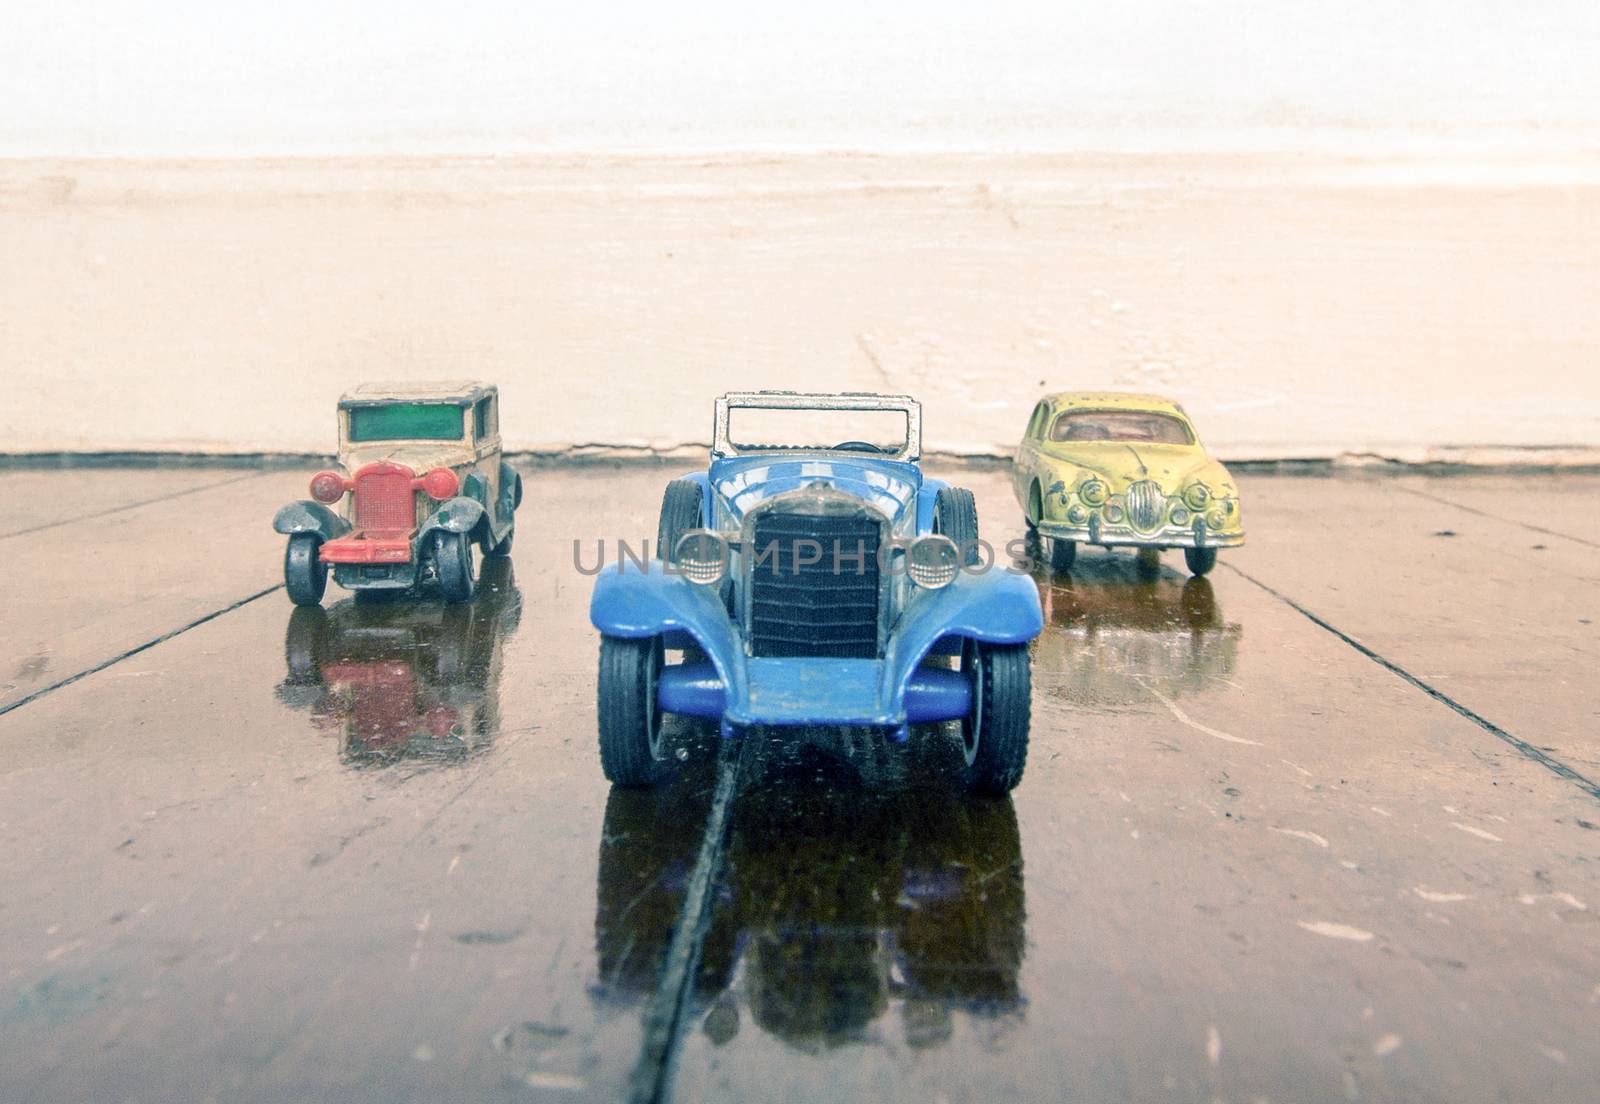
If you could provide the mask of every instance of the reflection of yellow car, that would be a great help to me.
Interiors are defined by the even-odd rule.
[[[1067,392],[1044,396],[1035,409],[1014,458],[1012,483],[1030,528],[1052,541],[1052,566],[1063,572],[1071,567],[1079,543],[1137,547],[1151,559],[1165,548],[1183,548],[1190,571],[1203,576],[1214,566],[1218,548],[1242,545],[1244,538],[1237,488],[1224,466],[1207,455],[1182,407],[1171,400],[1143,394]]]

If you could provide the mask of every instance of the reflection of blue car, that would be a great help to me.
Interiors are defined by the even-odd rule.
[[[599,689],[600,754],[607,777],[619,784],[648,784],[662,756],[660,715],[672,712],[721,721],[725,736],[745,725],[873,725],[904,741],[913,723],[961,720],[966,784],[975,791],[997,795],[1012,790],[1024,772],[1032,683],[1026,645],[1043,627],[1033,580],[995,565],[980,543],[972,494],[921,475],[919,404],[904,396],[761,393],[729,394],[717,402],[711,467],[667,486],[657,537],[662,562],[623,562],[602,572],[594,593],[590,617],[602,634]],[[826,442],[857,434],[842,444],[768,444],[795,440],[797,428]],[[682,653],[681,662],[666,663],[668,651]]]

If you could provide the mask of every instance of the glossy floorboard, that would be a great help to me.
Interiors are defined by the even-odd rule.
[[[1600,701],[1600,593],[1593,477],[1245,478],[1249,541],[1207,580],[1189,581],[1175,555],[1151,578],[1127,556],[1084,551],[1070,577],[1034,567],[1049,625],[1035,648],[1035,727],[1027,777],[1010,802],[963,799],[937,729],[897,752],[864,733],[757,734],[724,749],[702,727],[674,724],[675,768],[656,792],[609,791],[597,769],[592,698],[596,649],[572,542],[651,537],[665,468],[530,469],[514,564],[489,569],[473,605],[357,603],[331,589],[326,613],[294,613],[280,591],[272,510],[304,481],[298,472],[0,472],[0,488],[84,505],[8,537],[0,680],[0,1096],[9,1101],[718,1099],[1587,1101],[1600,1077]],[[946,472],[975,489],[986,536],[998,545],[1019,534],[1000,471]]]

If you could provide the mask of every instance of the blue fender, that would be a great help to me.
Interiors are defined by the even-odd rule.
[[[324,541],[338,539],[351,531],[352,526],[348,521],[322,503],[310,500],[303,500],[286,505],[276,513],[272,526],[278,533],[289,535],[304,533],[315,533]]]
[[[736,723],[864,723],[903,727],[905,723],[949,719],[970,710],[968,686],[956,672],[920,668],[922,661],[941,639],[960,638],[999,644],[1024,644],[1040,632],[1044,623],[1036,586],[1030,577],[994,571],[979,575],[964,573],[942,591],[916,592],[895,625],[883,659],[749,658],[716,588],[697,585],[651,561],[645,567],[626,561],[603,571],[597,579],[590,609],[591,622],[604,635],[627,638],[693,639],[710,662],[669,667],[662,677],[660,701],[670,711],[724,719]]]
[[[950,484],[945,480],[934,478],[924,478],[918,493],[917,512],[917,526],[916,531],[918,535],[933,533],[937,496],[940,491],[949,488]]]
[[[591,623],[604,635],[636,639],[669,634],[687,634],[705,652],[733,698],[743,698],[745,671],[742,642],[724,607],[717,587],[694,584],[682,575],[670,573],[657,561],[649,561],[644,569],[626,560],[603,570],[596,581],[590,608]]]
[[[898,706],[903,701],[905,686],[918,666],[941,639],[952,637],[1002,645],[1025,644],[1040,635],[1044,622],[1037,586],[1030,576],[991,569],[981,574],[961,573],[952,584],[938,591],[918,593],[908,604],[891,635],[885,655],[883,698]]]
[[[432,531],[442,530],[454,533],[472,533],[487,516],[484,505],[475,498],[464,496],[457,496],[446,501],[437,508],[420,527],[417,536],[419,540]]]

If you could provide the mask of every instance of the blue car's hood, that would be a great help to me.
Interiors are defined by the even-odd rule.
[[[880,458],[811,453],[778,453],[767,455],[729,457],[712,461],[708,475],[712,489],[735,523],[742,524],[745,513],[771,497],[798,490],[819,481],[845,493],[858,497],[889,518],[897,530],[914,511],[922,476],[917,464]]]

